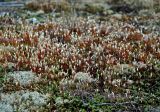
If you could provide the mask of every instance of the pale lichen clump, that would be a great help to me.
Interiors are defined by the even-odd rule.
[[[40,78],[36,76],[36,74],[30,71],[14,71],[16,72],[11,73],[13,72],[8,73],[7,78],[8,76],[7,80],[12,80],[13,78],[13,83],[16,84],[17,83],[21,85],[21,86],[25,86],[29,85],[33,83],[35,83],[41,80],[40,79]]]
[[[25,91],[21,90],[23,91],[19,91],[12,93],[2,93],[0,94],[1,98],[0,105],[0,110],[2,111],[13,112],[18,110],[19,111],[32,111],[39,110],[43,109],[42,106],[46,105],[48,100],[48,96],[42,94],[35,91],[36,92]]]

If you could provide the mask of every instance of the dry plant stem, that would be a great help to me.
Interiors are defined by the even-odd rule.
[[[117,103],[105,103],[93,104],[96,106],[108,106],[106,105],[111,106],[124,106],[132,104],[133,105],[134,104],[138,104],[135,102],[124,102],[120,103],[116,102]],[[90,105],[87,103],[82,104],[85,106],[86,106]]]

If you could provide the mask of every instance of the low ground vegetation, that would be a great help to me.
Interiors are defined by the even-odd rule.
[[[93,112],[104,111],[158,111],[160,103],[160,43],[160,36],[159,17],[156,3],[153,14],[145,11],[152,11],[146,7],[142,7],[135,9],[132,7],[124,5],[115,5],[114,1],[108,2],[107,0],[108,8],[98,2],[94,4],[85,4],[81,7],[75,7],[69,2],[65,1],[56,3],[51,1],[51,3],[40,1],[40,4],[35,3],[38,1],[32,1],[26,4],[26,7],[19,11],[16,9],[14,13],[6,12],[1,14],[0,19],[0,89],[1,93],[0,102],[0,109],[4,109],[9,94],[11,98],[20,97],[16,102],[7,102],[7,106],[11,108],[14,111],[23,111],[21,110],[34,111],[38,109],[41,109],[37,111],[78,111],[82,112],[89,111]],[[40,96],[42,104],[38,104],[34,100],[39,99]],[[20,101],[25,103],[18,108],[16,104],[20,105]]]

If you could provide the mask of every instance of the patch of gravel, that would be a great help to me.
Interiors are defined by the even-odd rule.
[[[36,91],[32,92],[28,91],[21,90],[23,91],[19,91],[12,93],[4,93],[0,94],[1,99],[0,102],[0,111],[3,112],[15,112],[13,111],[24,112],[37,111],[43,109],[43,106],[48,104],[47,103],[48,99],[49,99],[47,95],[44,95]]]
[[[35,83],[41,80],[40,79],[40,78],[36,76],[36,74],[30,71],[17,71],[13,72],[9,72],[7,76],[7,80],[11,80],[12,79],[14,84],[19,83],[21,87],[22,86],[26,86],[29,85],[33,83]]]

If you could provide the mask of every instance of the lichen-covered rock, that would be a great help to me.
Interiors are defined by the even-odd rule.
[[[36,76],[33,72],[29,71],[14,71],[16,72],[12,72],[8,73],[7,78],[8,80],[13,79],[13,83],[16,83],[14,84],[19,83],[20,85],[21,86],[26,86],[31,84],[34,83],[38,82],[40,80],[39,77]]]
[[[47,103],[46,102],[45,99],[46,101],[45,95],[43,95],[39,93],[36,91],[33,92],[28,92],[23,94],[22,96],[22,100],[27,100],[31,98],[32,98],[32,102],[34,105],[38,105],[41,106]]]
[[[0,111],[3,112],[12,112],[18,110],[20,112],[27,112],[35,110],[39,110],[40,108],[41,107],[42,107],[47,104],[48,98],[48,96],[37,92],[37,91],[32,92],[28,91],[18,91],[16,92],[8,94],[10,93],[4,93],[0,94],[1,99],[0,102]]]
[[[0,111],[3,112],[13,112],[13,107],[9,104],[4,102],[0,102]]]

